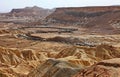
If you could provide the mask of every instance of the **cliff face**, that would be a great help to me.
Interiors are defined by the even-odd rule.
[[[89,7],[73,8],[57,8],[52,14],[47,17],[45,21],[49,24],[62,24],[68,26],[66,25],[78,26],[80,27],[89,29],[90,31],[94,31],[98,32],[102,30],[103,33],[120,33],[118,32],[119,27],[120,23],[119,25],[120,22],[114,23],[119,20],[120,20],[119,15],[120,17],[120,6],[106,6],[104,7]]]
[[[120,12],[120,7],[118,6],[119,7],[115,6],[117,7],[111,6],[108,6],[104,7],[87,7],[73,8],[56,8],[56,9],[52,14],[47,17],[48,22],[50,18],[51,19],[53,19],[50,21],[54,21],[56,23],[61,23],[59,22],[67,24],[65,23],[75,23],[76,22],[81,23],[80,20],[83,21],[87,20],[88,18],[88,20],[93,19],[93,20],[97,17],[98,18],[108,14],[110,16],[111,13],[115,13],[113,14]]]
[[[38,18],[36,17],[40,18],[44,18],[49,15],[52,11],[52,10],[40,8],[40,7],[35,6],[33,7],[28,7],[21,9],[12,9],[12,11],[10,13],[11,16],[20,17],[35,17]]]
[[[42,20],[53,12],[55,10],[50,9],[46,9],[35,6],[31,7],[29,7],[16,9],[12,9],[11,12],[7,13],[4,13],[0,14],[0,21],[3,22],[8,22],[19,23],[24,24],[22,23],[27,23],[28,21],[28,23],[39,20],[41,21]]]

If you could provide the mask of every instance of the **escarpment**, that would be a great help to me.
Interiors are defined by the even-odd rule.
[[[68,26],[77,26],[85,29],[89,31],[87,32],[94,33],[109,34],[119,34],[119,23],[115,23],[114,20],[116,21],[119,20],[120,12],[120,6],[107,6],[103,7],[97,6],[99,7],[75,7],[71,8],[73,7],[69,8],[58,8],[50,15],[46,17],[45,22],[48,24],[54,24]]]

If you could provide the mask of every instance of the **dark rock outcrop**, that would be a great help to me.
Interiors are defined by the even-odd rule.
[[[48,60],[43,64],[42,65],[37,67],[36,69],[29,73],[28,77],[71,77],[75,74],[81,69],[83,69],[75,65],[68,62],[58,60],[50,59]]]

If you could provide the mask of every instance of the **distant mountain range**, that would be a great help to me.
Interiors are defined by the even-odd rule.
[[[43,18],[50,14],[50,13],[53,11],[49,9],[45,9],[35,6],[31,7],[26,7],[22,9],[12,9],[12,12],[11,10],[10,15],[18,17],[23,17],[25,16],[30,17],[28,16],[33,17],[38,17]]]
[[[96,33],[96,32],[101,33],[99,32],[111,34],[112,33],[120,33],[120,6],[104,6],[88,7],[75,7],[63,8],[49,9],[45,9],[35,6],[32,7],[27,7],[19,9],[12,9],[11,12],[7,13],[0,14],[0,21],[9,22],[21,23],[25,22],[30,22],[30,24],[40,25],[41,23],[50,25],[48,24],[56,25],[56,26],[61,24],[67,26],[78,26],[83,28],[87,28],[88,30]]]
[[[7,13],[1,13],[0,16],[0,21],[7,21],[20,22],[33,21],[44,19],[46,17],[54,11],[53,9],[46,9],[35,6],[31,7],[27,7],[18,9],[12,9],[11,12]]]

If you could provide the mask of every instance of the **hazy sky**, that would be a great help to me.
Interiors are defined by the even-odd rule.
[[[47,8],[63,7],[74,7],[89,6],[100,6],[115,5],[120,5],[120,0],[1,0],[0,3],[0,12],[7,12],[11,10],[13,8],[22,8],[28,6],[35,6],[35,5],[40,7]]]

